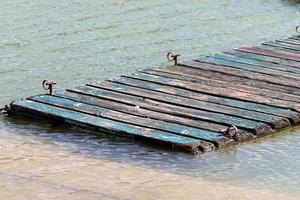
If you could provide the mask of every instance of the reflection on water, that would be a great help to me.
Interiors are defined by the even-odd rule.
[[[141,68],[165,63],[165,53],[173,49],[182,54],[185,59],[191,59],[199,55],[244,45],[255,45],[262,41],[293,34],[295,25],[299,22],[299,6],[292,1],[213,1],[136,1],[132,0],[100,1],[92,0],[76,1],[72,0],[58,1],[52,0],[46,1],[2,0],[0,6],[0,104],[3,105],[11,100],[41,92],[41,81],[45,78],[53,79],[59,82],[58,87],[70,87],[74,84],[89,82],[133,71]],[[300,173],[300,129],[295,128],[271,137],[217,152],[194,156],[146,145],[142,143],[116,137],[110,137],[80,129],[74,129],[60,125],[51,125],[46,122],[35,122],[29,119],[15,119],[0,117],[0,195],[1,199],[69,199],[233,199],[253,199],[254,195],[260,199],[299,199]]]

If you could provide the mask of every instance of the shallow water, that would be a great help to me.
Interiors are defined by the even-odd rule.
[[[155,66],[166,63],[165,53],[172,49],[182,54],[184,59],[188,60],[202,54],[218,52],[235,47],[259,44],[263,41],[294,34],[294,29],[299,21],[299,5],[291,1],[236,1],[190,1],[137,1],[131,0],[106,1],[87,0],[79,1],[71,0],[59,1],[1,0],[0,8],[0,106],[12,100],[42,92],[41,83],[45,78],[57,80],[59,89],[79,84],[103,79],[147,67]],[[300,127],[288,130],[273,136],[220,151],[194,156],[166,150],[125,139],[106,136],[80,129],[51,125],[46,122],[35,122],[31,120],[0,117],[0,199],[166,199],[254,199],[299,199],[300,173]]]

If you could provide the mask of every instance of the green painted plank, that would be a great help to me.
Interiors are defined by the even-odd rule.
[[[127,124],[131,124],[143,127],[157,130],[164,131],[187,137],[191,137],[197,139],[209,141],[218,144],[220,140],[229,140],[224,137],[222,133],[205,130],[182,125],[173,123],[166,122],[159,120],[150,119],[150,118],[141,117],[107,109],[97,106],[91,105],[84,103],[60,97],[45,95],[37,95],[28,99],[42,103],[50,104],[51,105],[73,110],[79,112],[96,116],[103,118],[110,119],[110,120],[123,122]]]
[[[52,117],[51,118],[63,120],[67,123],[79,126],[96,128],[102,131],[127,137],[139,139],[171,145],[187,150],[192,151],[196,148],[200,147],[203,142],[199,140],[187,137],[184,137],[169,133],[136,126],[101,118],[77,112],[70,110],[36,102],[28,100],[20,100],[15,102],[11,105],[13,109],[22,112],[27,112],[31,114],[35,114],[42,115],[48,118]]]
[[[64,98],[83,103],[91,105],[94,105],[98,107],[105,108],[115,111],[119,111],[123,113],[126,113],[131,115],[138,116],[145,118],[149,118],[167,122],[179,124],[204,130],[209,130],[214,132],[218,132],[228,128],[228,126],[220,125],[215,123],[211,123],[199,120],[191,119],[185,117],[175,116],[172,115],[145,109],[142,107],[137,108],[137,107],[132,105],[128,105],[128,102],[133,103],[130,99],[126,99],[127,95],[121,94],[111,91],[103,92],[103,96],[99,97],[89,93],[85,94],[81,92],[73,92],[67,91],[65,92],[61,91],[57,91],[52,95],[59,97]],[[242,135],[250,135],[244,132],[240,131]],[[119,95],[124,98],[118,98],[118,96],[114,96],[113,94]],[[112,95],[107,95],[110,93]]]

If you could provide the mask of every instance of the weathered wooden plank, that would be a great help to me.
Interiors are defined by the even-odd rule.
[[[266,49],[258,47],[240,47],[242,48],[237,48],[237,50],[253,53],[255,53],[268,56],[274,57],[291,60],[300,62],[300,54],[288,52],[283,51],[279,50],[275,50]]]
[[[28,100],[20,100],[11,104],[11,107],[16,111],[39,115],[48,118],[65,121],[67,123],[78,126],[86,127],[95,128],[104,132],[108,132],[112,134],[122,135],[122,136],[144,140],[176,147],[184,150],[191,151],[197,151],[197,149],[204,151],[208,151],[213,149],[214,147],[211,143],[188,137],[179,136],[177,135],[161,131],[154,130],[147,128],[143,128],[136,126],[114,121],[93,116],[61,108]]]
[[[287,38],[291,39],[298,40],[300,41],[300,39],[299,35],[294,35]]]
[[[203,70],[201,68],[197,68],[178,66],[174,66],[170,67],[166,66],[164,66],[157,69],[149,70],[150,71],[155,71],[166,72],[172,74],[177,74],[182,76],[197,77],[205,77],[211,80],[218,80],[226,82],[226,86],[228,82],[230,86],[231,85],[236,85],[238,89],[241,85],[250,86],[259,90],[264,89],[273,91],[277,91],[289,94],[299,95],[300,93],[300,89],[292,87],[284,86],[265,82],[258,80],[237,76],[233,76],[231,75],[213,71]],[[143,70],[143,72],[145,71],[146,72],[148,70]]]
[[[210,86],[178,80],[152,75],[148,75],[144,74],[144,75],[135,76],[135,78],[138,78],[142,80],[146,80],[152,82],[168,85],[185,89],[196,92],[201,92],[209,94],[214,94],[220,96],[227,97],[229,98],[242,100],[259,103],[274,106],[285,108],[296,109],[298,109],[298,104],[296,104],[292,102],[266,97],[256,95],[248,93],[241,92],[234,90],[226,89],[222,88],[218,88]]]
[[[244,70],[236,68],[232,68],[224,66],[197,62],[183,62],[178,66],[193,68],[203,70],[220,73],[233,76],[242,77],[254,80],[257,80],[269,83],[285,86],[297,88],[300,88],[299,84],[296,82],[286,78],[276,77],[272,76]]]
[[[235,56],[226,54],[227,55],[221,54],[218,54],[211,56],[218,59],[228,60],[226,61],[232,61],[240,63],[262,67],[262,69],[264,69],[266,68],[281,71],[288,72],[288,74],[297,74],[293,76],[296,76],[300,74],[300,68],[291,67],[277,64],[268,62],[265,62],[248,58]]]
[[[288,39],[285,39],[281,40],[275,40],[275,42],[277,42],[285,44],[290,44],[300,47],[300,42],[297,40]]]
[[[246,52],[238,50],[231,50],[224,52],[227,54],[235,55],[244,58],[249,58],[262,61],[267,62],[278,64],[282,66],[287,66],[296,68],[300,68],[300,62],[295,61],[291,60],[286,60],[288,59],[274,57],[262,55],[259,54]]]
[[[272,128],[265,123],[235,117],[217,113],[213,113],[194,109],[175,105],[169,103],[165,103],[158,101],[152,100],[149,98],[144,98],[143,101],[133,101],[134,96],[128,97],[124,95],[120,96],[118,99],[122,100],[130,97],[130,102],[134,102],[138,106],[147,109],[160,112],[177,116],[185,117],[193,119],[197,119],[213,123],[216,123],[228,126],[233,124],[242,129],[258,134],[268,132],[272,132]],[[114,83],[103,82],[101,83],[93,84],[93,86],[98,88],[89,87],[81,86],[77,87],[72,91],[80,92],[98,97],[103,97],[103,89],[106,89],[130,95],[134,95],[142,97],[144,96],[140,92],[145,93],[145,92],[132,87],[122,85]],[[111,95],[117,96],[119,94],[115,93]]]
[[[213,56],[202,56],[196,59],[196,61],[200,62],[209,63],[217,65],[221,65],[223,66],[235,68],[242,69],[246,71],[250,71],[254,72],[268,75],[276,77],[280,77],[290,79],[297,81],[299,81],[300,79],[297,75],[293,73],[280,71],[262,67],[253,65],[245,64],[238,62],[221,59]]]
[[[300,113],[292,111],[288,109],[277,108],[277,107],[263,105],[255,103],[248,102],[226,98],[210,95],[204,93],[194,92],[187,90],[167,85],[160,84],[131,78],[127,78],[126,82],[122,82],[122,84],[125,84],[140,88],[156,91],[181,97],[185,97],[190,99],[194,99],[202,101],[207,102],[223,105],[235,108],[240,108],[244,110],[255,111],[259,116],[259,113],[263,113],[271,115],[279,116],[287,118],[293,123],[299,122],[300,118]],[[117,79],[117,81],[121,82],[121,79]],[[194,105],[198,108],[198,105]],[[207,109],[211,109],[208,106]]]
[[[174,69],[171,73],[167,72],[165,72],[162,70],[145,70],[145,72],[144,73],[161,76],[180,80],[186,81],[203,84],[204,85],[208,85],[230,89],[235,89],[233,90],[249,93],[273,98],[278,99],[290,101],[300,103],[300,100],[298,95],[289,94],[289,92],[274,91],[274,90],[267,89],[263,89],[257,90],[257,88],[232,82],[229,82],[212,79],[205,77],[202,76],[197,74],[197,76],[194,74],[183,74],[179,72],[176,75],[176,69]]]
[[[140,88],[142,89],[138,89],[134,88],[136,92],[137,91],[141,91],[142,96],[155,100],[162,101],[175,104],[182,106],[189,107],[206,111],[220,113],[232,116],[236,116],[242,118],[263,122],[267,123],[271,125],[276,128],[282,128],[290,125],[287,119],[279,118],[281,117],[276,117],[272,115],[260,113],[253,111],[246,110],[217,104],[200,100],[195,100],[195,98],[186,97],[186,96],[182,97],[178,95],[174,96],[166,93],[162,93],[152,88],[146,87],[147,83],[146,81],[139,81],[134,78],[126,77],[121,77],[113,80],[113,82],[136,87]],[[195,96],[200,95],[194,92],[191,96]],[[144,91],[147,91],[147,93],[143,94]],[[160,88],[165,87],[161,85]],[[143,87],[141,86],[146,85]]]
[[[203,130],[206,130],[216,132],[220,132],[220,130],[225,130],[229,127],[215,123],[211,123],[204,121],[191,119],[184,117],[176,116],[159,112],[154,111],[145,109],[142,107],[137,107],[132,105],[128,105],[133,102],[124,98],[120,99],[111,95],[105,95],[106,94],[113,94],[116,92],[108,91],[104,91],[103,94],[105,94],[100,98],[91,94],[84,94],[80,92],[65,92],[59,91],[52,94],[55,96],[83,103],[97,106],[102,108],[106,108],[115,111],[119,111],[123,113],[127,113],[131,115],[138,116],[145,118],[155,119],[160,121],[174,123],[196,128]],[[252,134],[239,129],[238,136],[238,140],[247,140],[253,138]],[[231,143],[234,140],[214,140],[218,143],[217,146],[222,147]],[[140,100],[144,100],[141,97]]]
[[[284,48],[292,50],[296,52],[299,52],[300,48],[300,46],[294,43],[283,42],[278,40],[275,41],[267,42],[262,43],[262,45],[272,46],[273,45],[280,47],[280,48]]]
[[[282,46],[284,45],[274,44],[262,44],[262,45],[258,47],[269,50],[277,50],[285,52],[298,54],[300,53],[299,51],[292,48],[286,47]]]
[[[146,128],[149,128],[157,130],[164,131],[187,137],[191,137],[197,139],[208,141],[217,144],[222,140],[228,140],[222,133],[218,132],[214,132],[182,125],[178,124],[161,121],[143,117],[141,117],[107,109],[97,106],[91,105],[84,103],[64,98],[46,95],[37,95],[28,99],[30,100],[51,105],[68,109],[87,114],[90,114],[99,117],[109,119],[115,121],[123,122],[127,124],[131,124]]]

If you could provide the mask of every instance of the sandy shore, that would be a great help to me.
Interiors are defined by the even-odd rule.
[[[223,199],[239,200],[246,199],[274,199],[299,199],[299,197],[288,194],[280,194],[263,188],[259,190],[242,187],[235,185],[229,185],[225,183],[208,181],[202,178],[175,174],[163,170],[155,169],[147,169],[137,166],[105,160],[101,160],[95,158],[57,149],[50,144],[37,145],[28,141],[20,140],[14,135],[0,132],[2,138],[0,141],[0,195],[2,200],[37,199],[141,199],[145,200],[156,199],[175,199],[173,200],[192,199],[210,200]],[[15,137],[15,140],[11,140],[11,137]],[[9,144],[6,142],[10,140]]]

